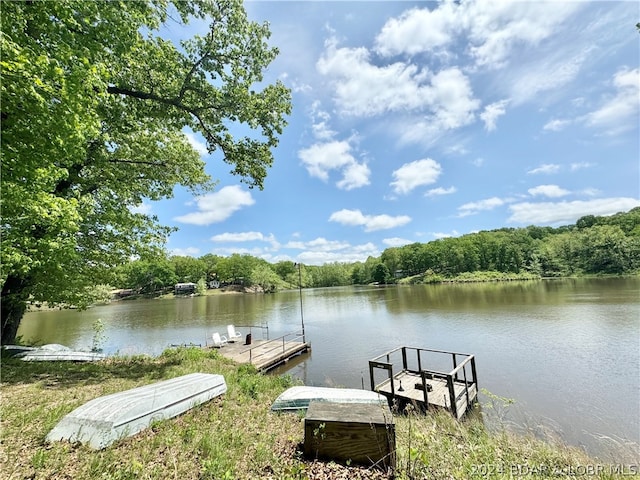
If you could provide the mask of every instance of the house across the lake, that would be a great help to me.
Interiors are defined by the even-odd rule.
[[[195,293],[196,288],[197,284],[190,282],[188,283],[179,283],[175,284],[174,290],[174,294],[190,294]]]

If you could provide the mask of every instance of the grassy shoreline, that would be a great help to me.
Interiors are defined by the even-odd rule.
[[[0,469],[6,479],[30,478],[117,479],[141,478],[222,479],[389,478],[389,472],[304,459],[300,451],[304,436],[301,415],[272,413],[269,408],[276,396],[294,383],[291,377],[258,374],[251,366],[239,366],[219,356],[216,351],[192,348],[168,349],[158,358],[140,357],[118,358],[94,364],[27,362],[3,358],[1,374]],[[574,448],[546,443],[529,436],[518,436],[505,431],[489,432],[476,417],[459,424],[446,413],[437,414],[396,416],[398,466],[394,475],[401,479],[436,478],[509,478],[524,476],[531,478],[569,476],[573,478],[627,478],[635,466],[603,463]],[[117,442],[106,450],[94,451],[85,446],[66,442],[44,443],[45,434],[65,415],[92,398],[197,371],[223,374],[229,388],[227,393],[176,418],[157,423],[137,435]]]

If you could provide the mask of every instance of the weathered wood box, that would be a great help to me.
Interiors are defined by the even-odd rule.
[[[344,462],[348,461],[369,466],[374,465],[384,468],[395,468],[395,423],[388,406],[365,404],[344,404],[313,401],[308,408],[304,423],[305,427],[304,452],[307,457]]]

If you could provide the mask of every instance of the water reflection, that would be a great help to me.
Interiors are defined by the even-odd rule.
[[[405,287],[362,287],[303,290],[306,334],[313,347],[310,355],[297,358],[277,370],[295,375],[309,385],[330,385],[369,388],[368,360],[402,345],[476,354],[479,385],[500,396],[517,399],[513,409],[522,425],[546,426],[571,444],[581,445],[601,454],[602,446],[597,436],[620,437],[640,441],[640,394],[637,383],[640,376],[640,279],[582,279],[457,285],[424,285]],[[101,317],[106,327],[105,353],[160,353],[167,345],[182,343],[209,343],[212,331],[226,332],[226,324],[259,326],[267,322],[271,338],[300,329],[300,308],[298,290],[269,295],[234,294],[180,299],[121,302],[83,312],[59,311],[27,314],[18,333],[24,338],[67,345],[74,348],[88,348],[93,340],[92,322]]]

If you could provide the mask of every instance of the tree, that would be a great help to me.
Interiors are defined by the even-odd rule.
[[[198,259],[203,263],[205,267],[206,277],[207,282],[213,281],[218,279],[217,269],[217,265],[221,257],[210,253],[202,256]]]
[[[626,237],[621,228],[617,226],[602,225],[590,228],[578,237],[581,244],[581,249],[575,260],[581,265],[585,272],[590,273],[597,273],[620,274],[630,270],[633,263],[632,243],[630,238]]]
[[[166,259],[157,258],[152,260],[142,260],[131,262],[123,267],[124,287],[136,290],[141,293],[151,294],[168,287],[173,287],[178,280],[172,264]]]
[[[207,283],[204,277],[199,279],[196,283],[196,287],[195,291],[196,295],[203,296],[201,295],[206,295],[207,289]]]
[[[266,261],[254,267],[250,275],[250,281],[252,285],[260,286],[265,293],[272,293],[277,291],[284,283],[284,282],[274,271]]]
[[[3,1],[1,110],[2,128],[1,316],[3,344],[13,342],[28,299],[83,306],[87,285],[106,283],[111,268],[133,257],[144,258],[161,250],[171,229],[159,224],[157,218],[130,210],[145,199],[154,200],[170,197],[178,184],[198,194],[214,187],[201,159],[183,132],[197,131],[205,138],[209,152],[232,167],[230,171],[251,187],[262,188],[266,172],[273,160],[271,149],[276,146],[291,107],[289,90],[279,82],[264,86],[262,73],[278,52],[267,44],[269,26],[249,21],[240,0],[140,1],[103,1],[61,0],[54,2]],[[164,23],[185,25],[195,20],[211,24],[206,35],[183,41],[179,46],[159,35]],[[234,138],[233,131],[249,132],[246,137]]]
[[[293,261],[285,260],[278,262],[272,266],[273,269],[283,281],[290,275],[297,272],[297,266]]]
[[[178,282],[188,282],[197,283],[202,278],[206,278],[207,268],[205,261],[187,256],[172,256],[169,260],[173,266]]]
[[[384,263],[379,263],[374,270],[373,277],[374,281],[381,284],[387,284],[391,277],[389,271],[387,267]]]

